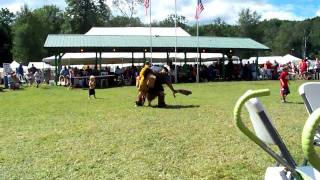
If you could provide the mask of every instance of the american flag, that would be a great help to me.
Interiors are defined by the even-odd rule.
[[[149,0],[144,0],[144,5],[146,13],[147,16],[147,10],[149,7],[149,2],[150,4]]]
[[[204,9],[204,7],[201,1],[202,0],[198,0],[196,8],[196,12],[195,19],[199,19],[200,14]]]

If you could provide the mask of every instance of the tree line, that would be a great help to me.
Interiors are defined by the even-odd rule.
[[[54,5],[48,5],[35,9],[31,9],[25,4],[18,13],[13,13],[4,7],[0,11],[0,67],[5,62],[11,62],[13,59],[26,64],[31,61],[41,61],[43,58],[51,55],[43,46],[48,34],[84,34],[92,27],[126,27],[149,26],[149,24],[143,24],[141,20],[136,15],[138,6],[143,6],[143,0],[113,0],[113,8],[111,8],[102,0],[66,0],[67,7],[63,10]],[[256,12],[249,9],[243,9],[239,14],[237,24],[233,25],[228,24],[221,18],[217,18],[208,23],[199,26],[199,35],[204,36],[235,37],[249,37],[271,48],[271,50],[260,55],[284,55],[289,53],[298,57],[308,57],[313,58],[318,56],[320,52],[320,16],[302,21],[289,21],[274,19],[261,21],[261,16]],[[196,35],[196,26],[189,23],[184,16],[179,15],[177,18],[177,26],[181,27],[192,35]],[[174,27],[175,15],[170,13],[164,20],[151,22],[153,27]],[[244,54],[242,58],[248,58],[252,54]],[[119,11],[118,15],[113,15],[115,10]]]

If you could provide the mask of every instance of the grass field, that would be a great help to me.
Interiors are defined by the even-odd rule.
[[[78,89],[68,90],[63,87],[27,88],[23,90],[0,92],[0,179],[263,179],[265,168],[275,163],[272,159],[240,133],[233,123],[233,108],[237,99],[248,89],[256,89],[267,88],[271,89],[271,96],[261,99],[292,154],[299,164],[303,161],[300,138],[304,123],[307,118],[307,113],[298,92],[298,87],[304,81],[292,81],[290,85],[291,93],[288,97],[289,104],[280,104],[279,81],[256,81],[252,82],[222,82],[173,85],[177,88],[191,89],[194,93],[190,96],[177,95],[175,100],[166,88],[167,96],[166,103],[170,105],[168,108],[134,107],[134,101],[137,93],[135,87],[124,87],[95,90],[99,99],[88,100],[86,90]],[[247,118],[247,113],[242,115]]]

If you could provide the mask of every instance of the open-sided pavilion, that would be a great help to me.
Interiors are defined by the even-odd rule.
[[[131,62],[135,63],[134,53],[138,52],[143,53],[143,59],[146,60],[146,53],[167,53],[167,58],[162,61],[169,62],[169,53],[175,52],[180,53],[184,53],[186,58],[188,53],[195,53],[199,52],[199,62],[201,62],[201,55],[204,53],[215,53],[230,54],[230,52],[235,55],[239,54],[242,52],[250,52],[259,56],[260,52],[263,51],[270,50],[268,47],[249,38],[227,37],[215,37],[201,36],[197,37],[193,36],[152,36],[152,37],[144,35],[90,35],[68,34],[49,34],[43,47],[48,49],[55,57],[55,67],[61,65],[61,58],[66,53],[71,53],[88,52],[95,53],[95,62],[91,64],[101,65],[102,59],[102,53],[132,53]],[[58,68],[56,68],[56,76],[58,73]],[[152,62],[152,55],[150,59]]]

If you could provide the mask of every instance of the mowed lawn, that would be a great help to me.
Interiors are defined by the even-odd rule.
[[[250,82],[218,82],[194,84],[176,84],[175,87],[192,90],[193,94],[189,96],[178,95],[175,99],[171,96],[170,90],[166,87],[166,102],[169,108],[139,107],[134,106],[137,91],[135,87],[121,87],[95,90],[98,98],[90,101],[87,96],[87,90],[78,89],[68,90],[63,87],[24,88],[24,90],[0,92],[0,179],[263,179],[266,167],[274,165],[275,161],[255,145],[236,128],[233,121],[233,109],[236,101],[246,90],[267,88],[271,89],[271,96],[260,99],[269,113],[290,151],[300,165],[303,158],[300,139],[303,126],[308,116],[297,89],[304,81],[290,81],[291,94],[287,97],[290,103],[284,104],[280,103],[279,81],[252,81]],[[249,117],[245,112],[242,117]]]

